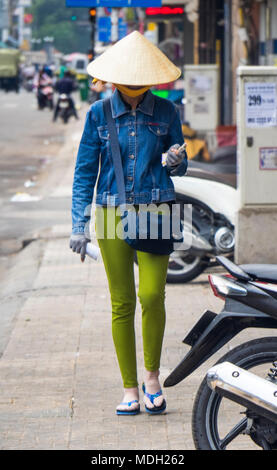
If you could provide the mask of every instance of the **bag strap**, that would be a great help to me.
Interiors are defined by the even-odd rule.
[[[120,149],[116,127],[115,122],[112,116],[112,114],[110,98],[104,100],[103,107],[104,105],[104,112],[107,124],[109,134],[110,138],[111,151],[113,162],[116,180],[117,187],[119,196],[119,204],[126,204],[125,190],[124,175],[123,171],[121,154]]]

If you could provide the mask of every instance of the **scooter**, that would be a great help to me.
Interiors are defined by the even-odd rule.
[[[58,99],[57,110],[57,115],[56,117],[60,116],[64,123],[66,124],[68,121],[70,117],[74,115],[72,104],[70,97],[66,94],[60,94]]]
[[[249,341],[236,347],[223,356],[214,367],[210,368],[200,386],[193,405],[192,422],[192,432],[196,450],[226,450],[248,448],[277,449],[277,337],[268,336]],[[170,387],[180,383],[236,335],[247,327],[277,329],[277,265],[252,264],[239,266],[223,256],[219,256],[217,260],[229,273],[224,275],[209,275],[209,281],[214,294],[225,301],[224,309],[218,314],[207,310],[182,341],[191,348],[184,358],[165,380],[164,387]]]
[[[54,91],[53,93],[53,88],[50,84],[45,86],[40,86],[37,91],[38,105],[38,109],[41,110],[45,108],[45,107],[49,107],[50,110],[52,110],[54,105],[53,104],[53,97]]]
[[[190,242],[185,244],[185,249],[176,249],[169,257],[167,276],[167,283],[185,283],[197,278],[205,269],[218,265],[216,256],[223,255],[233,258],[235,243],[235,217],[239,202],[236,187],[236,149],[232,147],[224,150],[219,149],[215,155],[212,163],[199,162],[190,160],[188,164],[188,169],[186,175],[181,177],[172,177],[176,195],[176,204],[180,204],[180,214],[182,223],[187,237],[188,231]],[[137,264],[137,256],[134,260]],[[190,220],[188,220],[188,212]]]
[[[217,264],[216,256],[224,254],[232,259],[234,251],[235,241],[234,229],[235,225],[235,216],[238,205],[238,194],[236,188],[236,169],[235,150],[230,148],[228,159],[226,149],[221,159],[220,149],[216,158],[214,157],[213,163],[197,162],[190,160],[188,164],[188,170],[185,176],[172,178],[176,194],[176,201],[181,207],[181,217],[184,212],[184,205],[191,205],[192,215],[191,227],[192,235],[192,241],[190,249],[174,251],[170,257],[167,275],[167,283],[183,283],[191,281],[201,274],[206,269]]]

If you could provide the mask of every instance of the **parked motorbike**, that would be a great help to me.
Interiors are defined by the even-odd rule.
[[[192,212],[192,241],[190,249],[174,251],[170,257],[167,275],[167,283],[183,283],[191,281],[201,274],[204,270],[212,266],[217,265],[216,256],[224,255],[232,258],[235,244],[234,228],[235,224],[235,216],[238,204],[238,195],[236,189],[236,161],[235,148],[231,147],[227,149],[219,149],[212,163],[200,162],[190,160],[188,164],[188,170],[185,177],[172,177],[176,194],[176,201],[181,207],[181,217],[184,212],[184,205],[191,204]]]
[[[268,336],[243,343],[230,351],[221,358],[214,367],[210,368],[201,384],[194,402],[192,420],[192,432],[196,450],[221,450],[243,448],[259,447],[265,450],[277,449],[277,337]],[[220,256],[216,259],[229,273],[224,275],[209,275],[209,281],[214,294],[225,301],[225,305],[219,314],[207,310],[183,340],[191,348],[184,358],[165,380],[164,387],[175,386],[187,377],[237,334],[248,327],[277,329],[277,265],[250,264],[238,266],[225,257]]]
[[[44,86],[39,86],[37,92],[38,104],[38,108],[41,110],[45,108],[45,107],[49,107],[50,110],[52,110],[54,106],[53,101],[53,95],[54,93],[52,85],[48,85]]]
[[[189,160],[187,174],[182,177],[172,177],[176,195],[176,204],[180,204],[180,213],[184,230],[190,231],[190,243],[185,243],[185,250],[179,249],[170,254],[167,275],[167,283],[186,283],[196,278],[208,268],[218,265],[216,256],[224,254],[232,259],[235,245],[235,216],[238,205],[238,194],[236,188],[236,150],[233,146],[225,150],[219,149],[213,159],[213,163],[208,163]],[[186,207],[191,207],[191,221],[185,220]],[[135,255],[135,263],[137,259]]]
[[[60,94],[58,100],[57,108],[57,112],[56,119],[59,115],[65,124],[66,123],[67,123],[70,117],[74,115],[74,114],[70,97],[66,94]]]

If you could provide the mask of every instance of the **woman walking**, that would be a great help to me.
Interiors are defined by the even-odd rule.
[[[140,204],[172,204],[175,200],[174,186],[170,176],[183,176],[187,168],[187,158],[185,150],[177,151],[184,142],[178,112],[173,103],[152,94],[150,90],[151,86],[176,80],[181,72],[162,52],[139,33],[135,31],[118,42],[88,66],[88,73],[99,83],[112,83],[115,88],[110,100],[111,115],[116,127],[122,162],[126,201],[138,210]],[[108,280],[112,309],[112,334],[124,388],[123,399],[116,409],[117,414],[137,414],[140,410],[137,371],[134,319],[136,304],[136,296],[134,274],[134,248],[116,233],[111,237],[108,230],[110,218],[114,217],[117,225],[122,222],[120,214],[114,212],[120,201],[112,155],[111,140],[103,99],[93,104],[88,112],[76,162],[73,186],[72,211],[73,228],[70,243],[72,250],[81,255],[81,260],[85,260],[86,246],[90,238],[86,230],[89,219],[86,209],[91,203],[97,178],[96,211],[96,234]],[[165,287],[169,255],[137,251],[139,274],[138,296],[142,310],[142,328],[144,359],[144,382],[142,387],[146,412],[158,414],[165,410],[166,404],[159,381],[160,362],[165,325]],[[165,166],[161,164],[162,155],[167,152]]]

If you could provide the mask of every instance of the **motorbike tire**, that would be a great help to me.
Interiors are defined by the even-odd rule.
[[[206,263],[202,258],[196,259],[195,257],[194,261],[196,264],[192,263],[191,268],[181,274],[176,271],[176,274],[173,274],[174,269],[173,271],[171,268],[172,263],[174,263],[174,258],[173,261],[170,257],[169,262],[169,266],[167,274],[167,280],[166,278],[167,283],[179,284],[180,283],[186,283],[191,281],[200,275],[206,268],[208,264],[208,260]]]
[[[174,252],[169,258],[168,268],[166,282],[174,284],[186,283],[191,281],[197,277],[208,267],[209,263],[208,258],[199,256],[199,257],[192,255],[188,254],[183,256],[180,255],[180,262],[178,262],[178,256],[175,254],[178,252]],[[195,224],[192,221],[192,228],[197,232],[198,230]],[[134,260],[136,264],[138,264],[137,257],[135,253]],[[176,203],[182,202],[182,198],[177,199]],[[177,266],[174,269],[174,263]],[[180,267],[180,269],[177,268]]]
[[[180,260],[178,263],[178,256],[176,257],[178,253],[174,251],[174,255],[169,257],[169,262],[167,276],[167,283],[186,283],[191,281],[198,277],[207,267],[209,263],[209,259],[205,257],[192,255],[188,253],[183,256],[180,255]],[[187,198],[180,194],[176,194],[176,203],[182,206],[183,202],[187,203],[188,202]],[[198,228],[192,219],[192,230],[198,233]]]
[[[217,424],[219,408],[222,398],[214,391],[209,388],[205,378],[202,382],[197,393],[194,403],[192,414],[192,432],[195,448],[198,450],[226,450],[224,445],[220,439],[218,433],[218,428]],[[238,346],[223,356],[217,363],[227,361],[247,370],[260,365],[269,364],[276,360],[277,356],[277,337],[266,337],[249,341]],[[269,369],[269,365],[265,370],[265,378]]]
[[[205,264],[202,260],[200,265],[200,263],[195,266],[190,270],[185,273],[179,274],[172,274],[169,272],[167,272],[167,276],[166,281],[168,283],[173,283],[175,284],[180,283],[184,283],[189,282],[199,276],[206,269],[208,262]],[[138,264],[137,256],[135,252],[134,259],[134,263]],[[169,258],[169,262],[170,264],[170,260]]]

